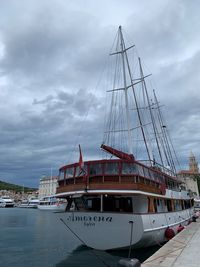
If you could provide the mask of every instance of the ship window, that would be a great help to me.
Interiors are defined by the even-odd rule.
[[[157,212],[167,212],[167,210],[166,201],[163,199],[157,199]]]
[[[146,177],[147,178],[151,178],[149,172],[150,171],[146,168],[143,168],[145,178]]]
[[[70,168],[67,168],[66,171],[66,178],[70,178],[74,176],[74,167]]]
[[[133,201],[133,212],[136,213],[147,213],[148,211],[148,198],[146,196],[142,195],[136,195],[132,197]]]
[[[87,166],[84,166],[80,168],[80,166],[77,166],[76,169],[76,177],[84,176],[87,172]],[[73,177],[72,175],[71,177]]]
[[[106,194],[103,198],[103,210],[105,211],[122,212],[132,212],[132,201],[131,197],[112,196],[106,196]]]
[[[81,210],[79,211],[84,210],[85,210],[85,206],[82,198],[74,198],[75,210]]]
[[[137,174],[137,165],[133,163],[123,163],[122,168],[122,174]]]
[[[155,198],[154,201],[154,212],[157,212],[157,202]]]
[[[138,165],[138,173],[140,176],[144,176],[143,169],[143,167]]]
[[[119,170],[118,163],[114,163],[108,162],[110,163],[105,163],[105,174],[119,174]]]
[[[168,199],[166,200],[167,204],[167,209],[169,212],[172,211],[172,204],[170,199]]]
[[[65,172],[63,170],[59,172],[59,175],[58,180],[63,180],[64,178],[64,176]],[[44,186],[45,186],[45,185],[44,184]]]
[[[149,171],[149,175],[152,180],[156,180],[154,174],[154,172],[150,170]]]
[[[100,196],[85,196],[83,197],[84,201],[86,210],[95,211],[100,211],[101,205],[101,201]]]
[[[179,200],[174,200],[175,210],[175,211],[179,211],[182,210],[181,201]]]
[[[101,175],[102,173],[102,164],[100,163],[94,163],[96,164],[91,164],[90,167],[90,175]]]

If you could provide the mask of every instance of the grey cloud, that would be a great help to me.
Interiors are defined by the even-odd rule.
[[[155,83],[149,83],[156,91],[161,103],[165,105],[163,109],[170,133],[183,163],[187,161],[187,156],[191,150],[198,156],[199,130],[199,104],[200,96],[198,87],[200,82],[198,74],[200,56],[198,31],[199,27],[198,1],[163,1],[153,0],[149,2],[141,1],[127,1],[126,6],[119,1],[84,2],[80,1],[49,1],[45,0],[40,3],[35,1],[13,1],[1,2],[0,19],[0,43],[5,47],[5,53],[0,59],[0,86],[1,112],[0,116],[1,134],[0,142],[1,154],[0,176],[9,181],[31,185],[37,185],[40,176],[44,173],[50,173],[51,164],[56,174],[60,165],[78,158],[78,144],[81,143],[85,160],[102,156],[99,146],[103,137],[104,110],[107,108],[103,96],[106,86],[97,86],[99,77],[106,64],[106,59],[112,45],[118,25],[122,24],[130,44],[135,43],[136,47],[146,66],[145,72],[154,74]]]

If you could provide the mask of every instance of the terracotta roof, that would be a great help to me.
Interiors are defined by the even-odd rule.
[[[177,174],[189,174],[193,175],[196,174],[200,174],[200,173],[191,171],[189,170],[182,170]]]

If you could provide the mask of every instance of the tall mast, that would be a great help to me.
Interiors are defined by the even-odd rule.
[[[126,53],[126,49],[125,44],[123,38],[121,27],[120,25],[119,28],[120,39],[121,53],[122,59],[123,73],[124,85],[125,99],[126,117],[127,122],[128,140],[128,149],[130,154],[132,154],[132,141],[131,134],[130,117],[129,109],[128,94],[128,90],[126,78],[125,62],[125,58],[124,54]]]
[[[151,105],[149,97],[147,90],[146,83],[144,77],[143,71],[141,63],[141,60],[139,56],[138,60],[139,60],[140,73],[142,81],[142,87],[145,92],[147,100],[149,110],[152,123],[154,135],[155,135],[156,142],[160,158],[162,165],[164,165],[162,156],[159,143],[158,138],[158,134],[156,126],[154,117],[152,112]]]
[[[124,49],[124,53],[127,65],[129,76],[131,81],[131,85],[128,87],[132,87],[132,90],[136,107],[136,109],[140,126],[142,133],[142,134],[146,149],[149,161],[150,161],[151,164],[152,162],[152,158],[150,154],[149,148],[147,142],[144,130],[141,116],[139,109],[139,108],[136,96],[135,91],[134,85],[141,82],[141,80],[140,80],[134,84],[133,81],[134,81],[132,76],[129,62],[126,50],[128,49]],[[121,36],[123,42],[124,44],[123,36],[121,30],[121,26],[120,28]],[[145,78],[144,76],[143,79]],[[125,45],[124,46],[125,48]]]

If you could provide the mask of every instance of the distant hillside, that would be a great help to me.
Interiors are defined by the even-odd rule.
[[[26,192],[35,191],[38,189],[25,187],[22,186],[9,183],[6,182],[0,181],[0,190],[12,190],[16,192],[20,192],[22,191]]]

